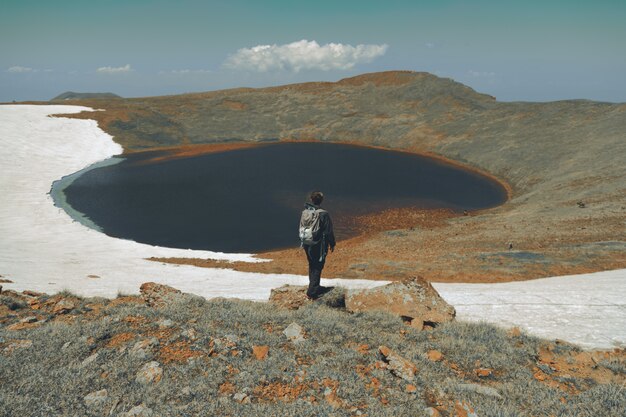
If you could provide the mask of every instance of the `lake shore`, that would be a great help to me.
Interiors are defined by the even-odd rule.
[[[29,290],[52,293],[67,289],[80,295],[114,297],[120,293],[134,294],[144,281],[157,281],[207,298],[228,297],[266,301],[271,289],[287,283],[301,285],[307,282],[307,276],[274,273],[266,274],[234,271],[231,264],[229,269],[209,269],[147,261],[146,258],[169,258],[214,259],[232,262],[253,263],[263,261],[248,254],[226,254],[161,248],[109,237],[71,220],[64,211],[54,206],[48,192],[52,181],[120,151],[111,138],[99,129],[95,122],[47,117],[58,112],[81,111],[81,107],[59,106],[0,106],[0,141],[0,164],[3,170],[0,186],[5,202],[0,208],[0,273],[4,288],[18,291]],[[536,335],[551,338],[557,337],[590,347],[608,347],[625,343],[624,296],[626,271],[622,269],[585,276],[562,277],[549,280],[482,286],[478,284],[434,284],[441,294],[455,306],[460,320],[487,321],[505,326],[518,325]],[[362,279],[323,280],[323,285],[339,285],[351,288],[373,287],[388,282]],[[432,221],[434,216],[422,216],[423,227],[436,233],[440,231]],[[387,252],[387,261],[395,261],[394,252]],[[459,218],[448,219],[444,216],[440,220],[444,225]],[[525,294],[525,303],[519,304],[520,294]],[[295,255],[302,264],[302,254],[296,251]],[[558,297],[569,295],[571,299],[563,300]],[[340,246],[332,257],[342,252]],[[460,219],[472,218],[471,214]]]

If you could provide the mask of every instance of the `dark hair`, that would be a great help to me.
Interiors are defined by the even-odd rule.
[[[324,196],[322,192],[318,191],[313,191],[310,195],[310,199],[312,203],[316,205],[320,205],[322,202],[324,198]]]

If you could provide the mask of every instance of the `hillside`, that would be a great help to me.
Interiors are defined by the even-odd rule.
[[[118,99],[122,97],[112,93],[80,93],[69,91],[61,94],[51,99],[52,102],[59,101],[73,100],[86,99]]]
[[[76,100],[77,104],[107,109],[69,117],[94,118],[128,152],[184,146],[186,154],[208,151],[206,146],[197,145],[286,140],[317,140],[371,145],[439,156],[494,176],[511,188],[511,201],[500,207],[460,218],[448,213],[399,212],[362,220],[364,237],[342,242],[329,267],[327,276],[395,278],[417,273],[439,281],[490,281],[524,279],[626,267],[626,243],[624,233],[626,186],[626,105],[577,100],[547,103],[501,102],[451,80],[425,73],[389,72],[363,75],[334,82],[306,83],[259,89],[246,88],[185,95],[115,100]],[[274,259],[272,263],[234,265],[236,269],[304,273],[299,251],[292,250],[262,255]],[[217,266],[214,262],[197,261],[196,265]]]
[[[420,331],[395,316],[381,312],[350,313],[336,304],[340,294],[338,289],[293,311],[271,304],[219,298],[208,300],[153,284],[156,293],[147,294],[147,284],[142,285],[142,297],[121,295],[114,299],[81,298],[67,292],[49,296],[41,293],[4,291],[0,299],[0,416],[172,416],[208,415],[233,416],[480,416],[621,416],[626,405],[624,350],[586,352],[565,342],[536,339],[515,328],[506,330],[485,324],[473,324],[453,321]]]

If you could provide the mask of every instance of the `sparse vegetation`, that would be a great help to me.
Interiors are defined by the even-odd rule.
[[[334,289],[324,302],[310,303],[296,311],[280,309],[270,304],[224,299],[207,300],[187,294],[160,308],[148,307],[139,297],[75,299],[71,313],[51,314],[54,304],[66,299],[61,295],[38,297],[39,308],[0,318],[0,416],[94,416],[119,415],[141,404],[160,416],[218,415],[241,416],[284,416],[365,415],[372,416],[427,415],[426,407],[437,407],[454,415],[455,404],[467,404],[480,416],[620,416],[626,407],[625,378],[622,359],[608,359],[601,365],[613,374],[610,383],[600,383],[571,374],[564,384],[556,380],[564,377],[556,372],[543,380],[535,375],[539,351],[549,343],[520,333],[514,334],[489,325],[454,322],[418,333],[399,318],[383,313],[348,313],[325,304],[337,305],[342,289]],[[416,380],[407,382],[391,373],[377,351],[383,344],[417,366]],[[160,381],[146,384],[136,381],[137,372],[150,361],[156,361],[163,372]],[[294,321],[304,329],[305,341],[293,343],[281,332]],[[36,314],[40,322],[19,330],[8,329],[26,315]],[[269,354],[261,361],[253,355],[253,346],[268,346]],[[84,396],[106,388],[104,400],[90,403]],[[560,346],[563,355],[580,353],[577,348]],[[442,359],[432,360],[430,351],[440,351]],[[3,296],[0,300],[6,306],[13,297]],[[488,369],[487,375],[479,376],[476,369]]]

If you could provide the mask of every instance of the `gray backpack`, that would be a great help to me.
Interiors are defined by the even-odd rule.
[[[306,245],[316,245],[320,240],[320,214],[326,211],[322,209],[305,208],[302,212],[299,228],[299,235],[301,243],[301,246]]]

